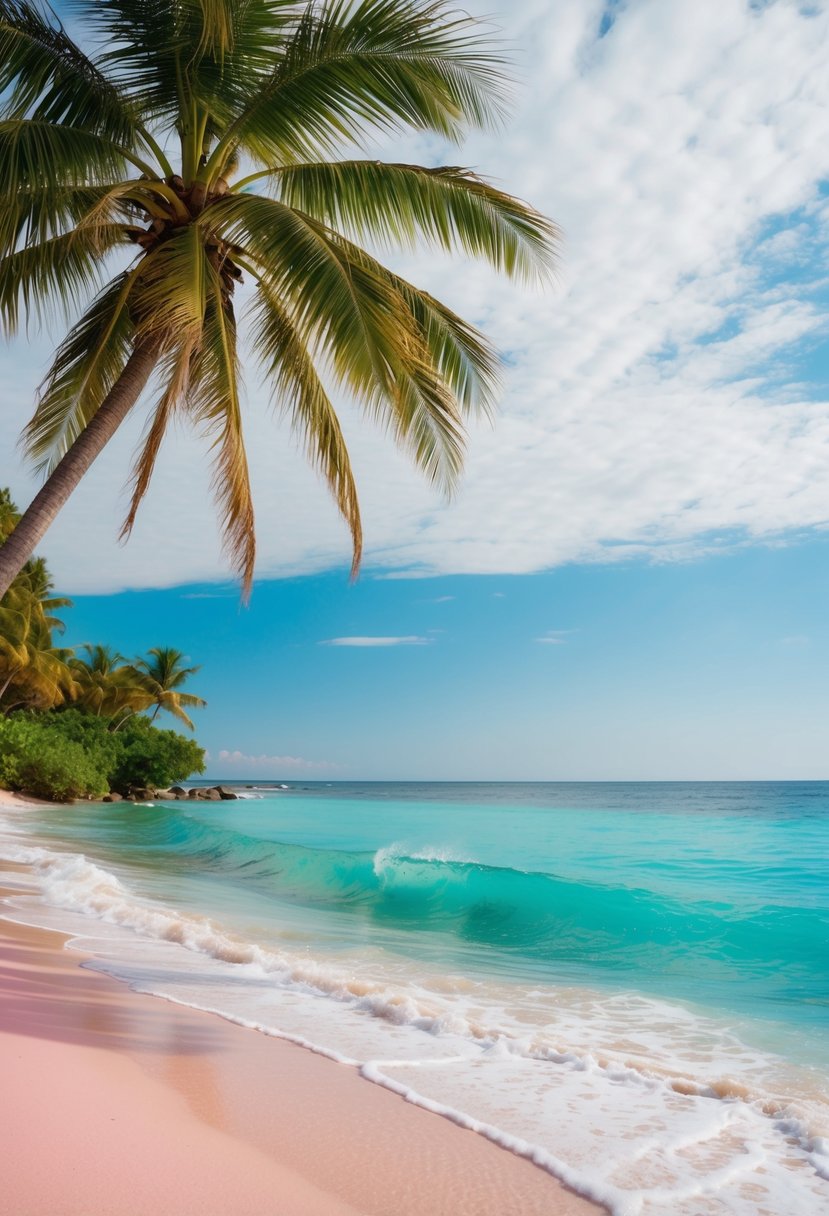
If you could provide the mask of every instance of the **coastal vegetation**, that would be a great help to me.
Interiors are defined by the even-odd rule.
[[[172,648],[156,647],[131,662],[111,647],[89,643],[73,649],[56,643],[64,631],[64,621],[55,614],[71,607],[71,600],[55,595],[49,568],[41,557],[29,560],[0,602],[0,786],[60,801],[169,785],[204,770],[204,752],[194,740],[153,725],[162,710],[193,730],[193,724],[185,710],[205,705],[203,699],[181,688],[199,667],[185,666],[184,654]],[[0,539],[13,529],[19,515],[7,490],[0,490]]]
[[[494,405],[499,363],[486,338],[446,306],[390,269],[365,248],[410,249],[422,244],[484,260],[508,276],[535,281],[551,266],[558,236],[554,225],[532,208],[464,167],[387,163],[354,155],[376,133],[427,132],[458,143],[468,129],[496,126],[505,112],[504,61],[477,21],[437,0],[322,0],[306,4],[256,0],[74,0],[73,15],[93,50],[88,53],[71,38],[51,7],[36,0],[0,0],[0,325],[8,333],[45,314],[67,313],[72,323],[47,372],[24,437],[27,454],[48,477],[0,552],[0,596],[22,570],[62,505],[154,379],[160,390],[133,468],[131,501],[121,535],[129,535],[171,419],[187,420],[208,440],[226,549],[248,595],[255,566],[254,514],[244,442],[234,292],[244,277],[249,282],[249,340],[277,409],[286,415],[349,526],[355,573],[361,560],[362,528],[355,480],[332,394],[348,395],[405,450],[434,484],[451,490],[463,463],[466,418]],[[43,653],[47,683],[61,658]]]

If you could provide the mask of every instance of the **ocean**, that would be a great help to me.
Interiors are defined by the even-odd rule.
[[[142,990],[214,1012],[359,1067],[365,1077],[525,1155],[617,1216],[810,1216],[829,1211],[829,783],[658,783],[582,784],[292,783],[256,787],[253,779],[238,802],[83,805],[1,813],[0,856],[33,863],[38,891],[15,897],[12,917],[69,932],[97,967]]]

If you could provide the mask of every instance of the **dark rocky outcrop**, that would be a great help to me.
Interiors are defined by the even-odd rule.
[[[113,792],[103,798],[104,802],[119,802],[125,799],[132,802],[179,801],[226,801],[235,800],[239,797],[234,791],[224,786],[211,787],[194,787],[187,790],[180,786],[173,786],[166,789],[134,788],[124,795]]]

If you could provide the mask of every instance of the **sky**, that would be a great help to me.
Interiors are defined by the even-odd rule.
[[[826,663],[829,535],[829,138],[829,3],[601,0],[477,0],[466,7],[492,16],[514,62],[514,108],[503,132],[471,134],[461,150],[418,135],[369,149],[388,159],[469,165],[553,217],[564,231],[558,279],[544,290],[504,282],[479,265],[426,252],[389,257],[395,266],[487,331],[505,358],[499,418],[471,427],[466,475],[455,499],[443,502],[350,404],[341,403],[363,506],[367,556],[359,583],[348,583],[348,536],[327,496],[253,376],[248,381],[246,422],[258,523],[258,580],[250,607],[242,608],[219,549],[204,440],[184,431],[168,441],[131,542],[116,544],[131,456],[147,416],[141,409],[109,446],[42,546],[61,588],[75,596],[68,641],[106,640],[131,653],[158,643],[180,646],[203,668],[194,687],[211,701],[197,722],[214,776],[473,779],[828,778]],[[57,334],[33,332],[0,350],[0,437],[5,479],[22,505],[37,485],[14,448]]]

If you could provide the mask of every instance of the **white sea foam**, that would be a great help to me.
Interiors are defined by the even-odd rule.
[[[204,969],[211,973],[211,1011],[358,1067],[365,1077],[530,1159],[584,1195],[606,1205],[617,1216],[720,1216],[816,1216],[829,1203],[829,1132],[824,1095],[816,1084],[742,1043],[726,1029],[684,1008],[637,995],[530,988],[468,980],[445,973],[427,977],[418,966],[365,955],[327,958],[243,939],[216,921],[138,897],[123,879],[84,856],[22,845],[19,838],[3,848],[6,857],[32,865],[42,897],[56,919],[98,957],[97,965],[142,990],[204,1009]],[[410,853],[398,844],[374,857],[378,873]],[[30,900],[18,901],[18,915],[36,920],[51,914]]]
[[[412,861],[454,863],[475,863],[475,859],[459,850],[446,846],[410,846],[403,842],[396,842],[376,850],[373,861],[373,869],[376,876],[382,878],[396,871],[401,862]]]

